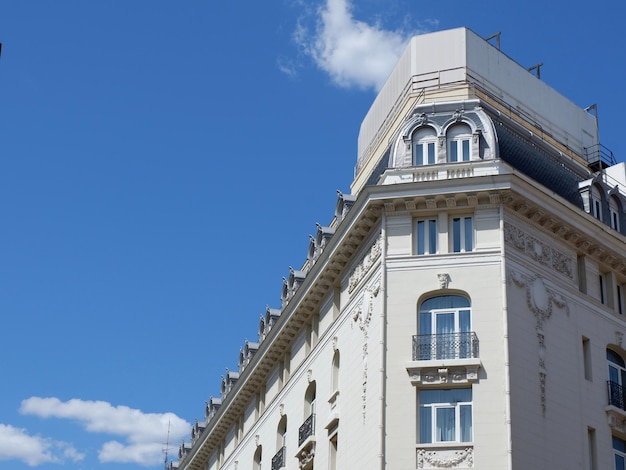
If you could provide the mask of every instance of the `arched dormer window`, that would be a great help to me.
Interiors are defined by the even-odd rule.
[[[437,138],[435,130],[430,127],[422,127],[415,131],[412,136],[412,143],[413,165],[418,166],[436,164],[436,148]]]
[[[474,334],[471,330],[471,308],[469,299],[459,295],[443,295],[429,298],[423,301],[420,306],[418,315],[419,333],[415,341],[414,350],[415,360],[476,358],[477,354],[478,343]]]
[[[597,220],[603,221],[603,211],[602,202],[603,200],[601,190],[595,185],[591,186],[590,201],[590,205],[591,213]]]
[[[613,229],[617,231],[621,231],[621,224],[620,222],[622,210],[621,209],[621,204],[618,198],[614,195],[610,197],[609,202],[610,225]]]
[[[457,124],[449,128],[446,135],[447,141],[447,161],[452,162],[471,161],[471,136],[472,138],[471,128],[465,124]]]

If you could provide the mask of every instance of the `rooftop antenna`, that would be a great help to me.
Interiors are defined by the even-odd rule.
[[[537,64],[528,68],[527,70],[532,73],[534,71],[536,71],[536,75],[539,80],[540,78],[540,68],[545,64],[541,63],[538,63],[540,64]]]
[[[165,453],[164,462],[164,470],[167,470],[168,460],[169,441],[170,431],[170,426],[171,422],[169,419],[168,421],[167,439],[166,442],[165,446],[163,449],[164,455]]]
[[[488,42],[493,39],[497,40],[496,41],[496,47],[499,51],[500,49],[500,42],[501,32],[497,32],[492,35],[484,39]]]

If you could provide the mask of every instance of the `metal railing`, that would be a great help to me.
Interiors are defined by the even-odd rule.
[[[617,163],[614,155],[612,151],[602,144],[599,143],[585,148],[585,158],[590,168],[597,171],[601,170],[607,167],[615,165]]]
[[[284,446],[279,449],[277,453],[273,456],[271,464],[271,470],[278,470],[283,467],[285,467],[285,461],[286,447]]]
[[[624,389],[619,383],[611,381],[607,381],[608,389],[608,395],[609,405],[611,405],[626,411],[626,405],[624,399]]]
[[[413,361],[437,359],[453,359],[478,358],[478,340],[475,332],[457,332],[453,333],[418,335],[413,336]]]
[[[315,414],[311,414],[304,422],[299,429],[299,441],[298,445],[300,446],[306,439],[314,434],[315,430]]]

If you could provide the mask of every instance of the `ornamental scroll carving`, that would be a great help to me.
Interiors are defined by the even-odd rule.
[[[523,252],[533,260],[543,265],[551,268],[557,272],[568,277],[570,279],[574,280],[574,274],[573,270],[574,262],[572,258],[562,253],[557,250],[509,223],[505,222],[504,227],[504,232],[505,242],[511,245],[518,250]]]
[[[348,292],[352,293],[358,285],[381,255],[382,238],[380,235],[373,243],[368,252],[356,267],[351,274],[349,280]]]
[[[432,450],[418,449],[417,454],[417,468],[473,468],[473,448],[469,447],[468,448],[456,450]]]
[[[528,308],[534,316],[536,322],[535,327],[538,344],[538,354],[540,397],[540,401],[543,413],[545,414],[546,406],[546,384],[547,378],[546,355],[547,351],[544,330],[544,326],[547,320],[551,317],[554,305],[564,310],[569,316],[569,307],[565,298],[552,289],[547,287],[542,279],[538,276],[532,275],[528,275],[509,270],[507,278],[517,286],[526,288],[526,299]]]
[[[357,324],[359,329],[363,335],[362,352],[363,373],[362,374],[362,411],[363,419],[365,422],[366,412],[367,384],[368,376],[368,341],[369,335],[368,331],[373,309],[373,298],[378,295],[380,288],[380,281],[378,281],[368,288],[364,289],[363,296],[361,300],[355,309],[352,315],[353,324]]]

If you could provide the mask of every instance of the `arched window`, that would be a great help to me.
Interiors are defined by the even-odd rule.
[[[259,445],[256,450],[254,455],[253,462],[253,470],[261,470],[262,468],[261,463],[262,465],[262,447],[263,446]]]
[[[621,205],[619,201],[615,196],[611,196],[609,200],[610,224],[612,228],[619,232],[621,229],[620,227]]]
[[[448,148],[447,161],[452,162],[471,161],[471,131],[470,127],[464,124],[458,124],[451,127],[448,131],[446,136],[447,138]]]
[[[626,365],[623,358],[616,352],[607,348],[606,353],[608,365],[609,387],[609,396],[610,404],[626,411],[626,406],[623,388],[626,384]]]
[[[477,340],[471,330],[471,308],[469,298],[457,295],[443,295],[429,298],[423,301],[419,309],[418,323],[419,327],[419,333],[415,340],[414,351],[414,360],[472,358],[477,356]]]
[[[437,138],[435,130],[430,127],[423,127],[414,132],[412,139],[413,165],[418,166],[436,164],[436,148]]]
[[[334,353],[332,362],[331,381],[331,392],[334,393],[339,390],[339,380],[340,358],[340,354],[338,349]]]
[[[277,429],[277,441],[276,445],[277,451],[272,460],[271,469],[277,469],[286,466],[286,448],[287,426],[287,416],[283,415],[280,420]]]
[[[299,446],[303,444],[309,437],[314,435],[315,429],[316,387],[316,382],[312,381],[307,388],[305,395],[304,417],[304,421],[299,429]]]

